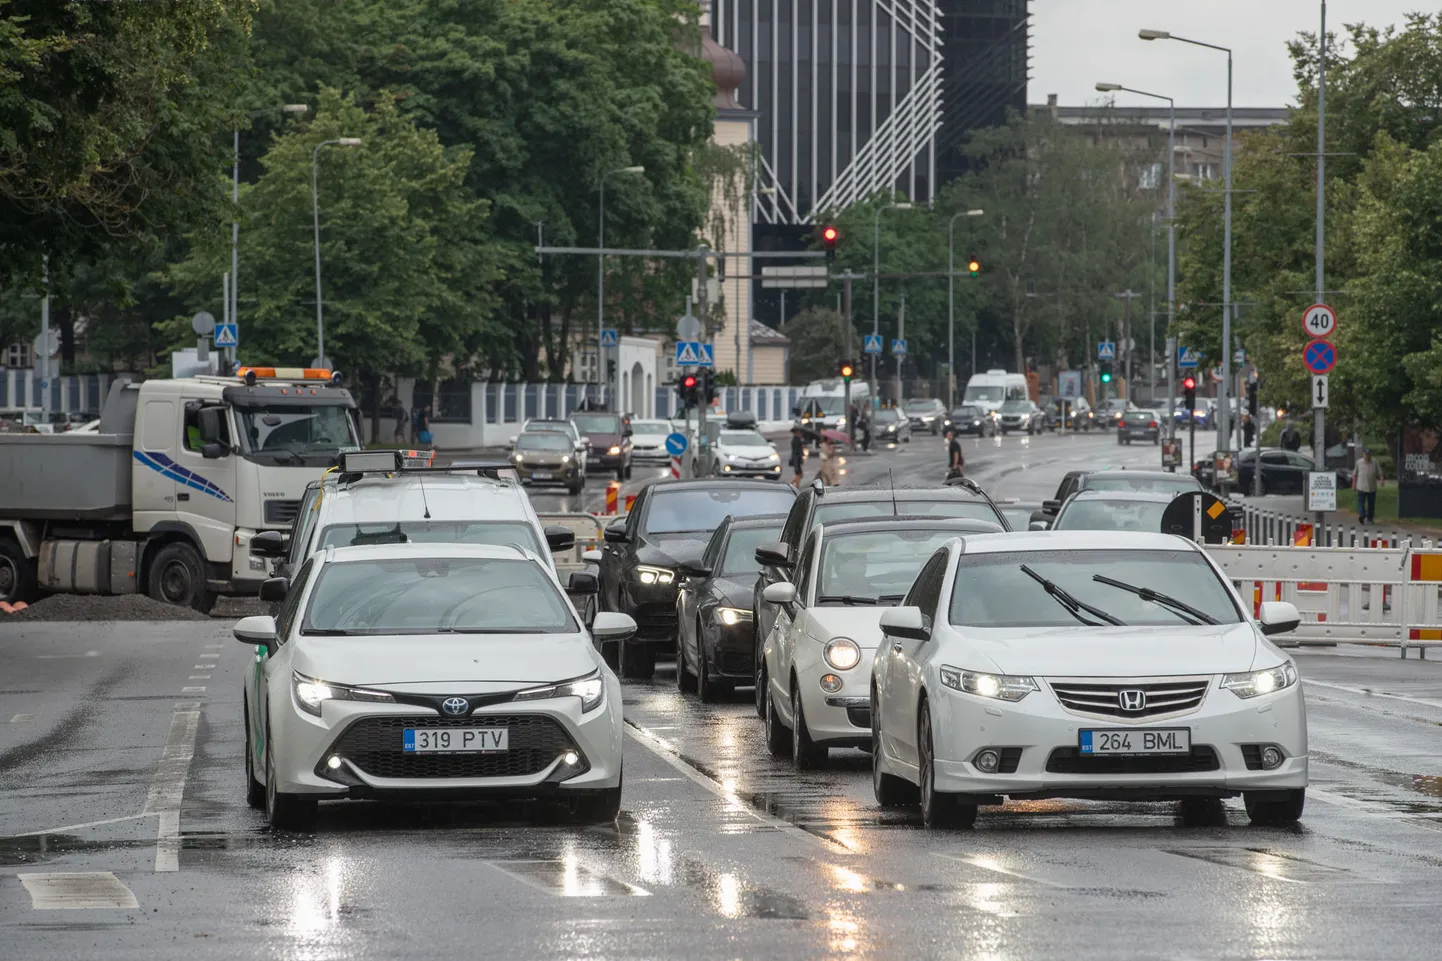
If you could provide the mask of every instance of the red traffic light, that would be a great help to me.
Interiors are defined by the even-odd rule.
[[[1196,382],[1194,378],[1188,375],[1182,382],[1183,387],[1187,390],[1193,390],[1196,386]]]
[[[839,238],[839,233],[836,227],[827,225],[822,231],[822,236],[823,242],[829,246],[834,245]]]
[[[697,384],[697,378],[693,375],[687,375],[683,381],[683,386],[687,389],[694,388]]]

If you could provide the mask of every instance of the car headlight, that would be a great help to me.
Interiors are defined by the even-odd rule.
[[[346,700],[376,703],[394,703],[394,697],[389,693],[329,683],[307,676],[295,670],[292,677],[292,686],[296,702],[308,713],[318,717],[321,715],[321,704],[327,700]]]
[[[1241,698],[1249,698],[1278,691],[1291,686],[1296,683],[1298,675],[1293,663],[1288,661],[1274,668],[1247,673],[1223,675],[1221,687],[1228,689]]]
[[[844,427],[846,424],[846,416],[840,416],[837,421],[837,427]]]
[[[639,565],[636,569],[638,578],[643,585],[664,584],[671,584],[674,580],[675,576],[674,572],[668,569],[643,565]]]
[[[1026,676],[1013,676],[967,671],[943,665],[940,669],[940,678],[943,685],[952,689],[981,697],[1015,702],[1040,689],[1035,680]]]
[[[549,685],[540,686],[519,691],[513,697],[513,701],[542,700],[570,696],[575,696],[581,699],[582,713],[587,713],[600,705],[604,698],[604,681],[599,671],[581,678]]]
[[[780,463],[780,457],[778,453],[773,452],[768,456],[768,460],[773,463]]]
[[[566,465],[570,463],[571,459],[569,455],[563,455],[560,461],[562,465]]]
[[[517,452],[513,456],[514,461],[518,464],[522,463],[524,459],[522,453]]]
[[[613,456],[621,454],[621,446],[610,446],[608,453]]]
[[[717,616],[721,623],[727,626],[733,626],[743,621],[753,620],[753,612],[748,609],[729,607],[719,607],[717,611]]]
[[[858,665],[861,659],[861,650],[854,640],[843,637],[833,639],[827,643],[823,651],[823,656],[827,664],[834,669],[843,671],[852,669]]]

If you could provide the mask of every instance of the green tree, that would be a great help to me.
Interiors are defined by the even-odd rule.
[[[782,331],[791,341],[789,379],[794,385],[825,378],[838,377],[838,361],[846,358],[848,336],[846,319],[834,309],[810,307],[798,313],[785,324]],[[862,340],[859,332],[853,328],[849,334],[853,352],[858,353]]]

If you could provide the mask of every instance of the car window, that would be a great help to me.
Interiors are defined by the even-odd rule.
[[[796,586],[796,602],[805,607],[813,580],[813,559],[816,547],[816,539],[814,535],[807,538],[794,569],[797,575]]]
[[[531,430],[520,435],[516,442],[516,450],[521,451],[551,452],[569,453],[572,449],[572,442],[566,434],[556,432]]]
[[[796,557],[805,532],[804,527],[814,499],[814,493],[809,488],[798,495],[790,509],[783,525],[780,540],[788,545],[788,555],[792,558]]]
[[[550,551],[543,550],[533,526],[523,521],[508,522],[504,521],[448,522],[431,520],[384,523],[353,523],[328,525],[322,532],[317,549],[378,544],[426,543],[477,544],[518,547],[543,557]]]
[[[1104,471],[1088,475],[1085,480],[1085,489],[1100,491],[1124,491],[1170,493],[1178,493],[1199,490],[1199,482],[1189,474],[1167,474],[1151,475]]]
[[[1288,461],[1291,466],[1310,471],[1314,470],[1314,462],[1303,455],[1288,451],[1287,456]]]
[[[984,501],[953,499],[932,501],[902,500],[895,503],[888,499],[881,501],[823,504],[814,512],[813,525],[833,523],[839,520],[859,518],[897,516],[926,516],[977,519],[999,523],[997,513]]]
[[[1161,530],[1162,516],[1169,505],[1165,502],[1118,499],[1105,500],[1089,499],[1074,499],[1063,508],[1053,525],[1053,530],[1119,530],[1157,532]]]
[[[864,532],[831,531],[822,546],[818,577],[817,604],[846,603],[848,598],[876,602],[898,603],[907,594],[920,569],[938,548],[957,535],[955,531],[905,529]]]
[[[1075,490],[1080,476],[1076,474],[1068,474],[1064,478],[1060,485],[1055,500],[1064,502]]]
[[[764,447],[769,444],[764,437],[756,431],[736,430],[726,430],[721,432],[719,442],[724,445],[738,447]]]
[[[650,488],[643,488],[638,494],[626,519],[624,528],[627,534],[628,538],[632,539],[632,543],[641,530],[640,520],[650,500]]]
[[[585,434],[592,433],[617,435],[623,432],[622,418],[613,414],[595,413],[579,414],[572,414],[571,421],[580,433]]]
[[[729,515],[737,517],[780,513],[791,506],[795,495],[789,487],[781,486],[775,489],[752,488],[680,489],[653,488],[644,518],[646,534],[712,531]]]
[[[900,412],[894,409],[888,408],[882,408],[874,412],[874,420],[878,423],[900,422],[903,418]]]
[[[287,558],[287,564],[293,571],[311,552],[307,543],[318,519],[323,488],[318,484],[313,487],[308,487],[299,507],[296,517],[292,525],[292,531]]]
[[[717,563],[724,545],[729,537],[733,528],[731,524],[723,522],[709,538],[700,558],[702,566],[708,570],[715,572],[717,567]]]
[[[1143,551],[1081,550],[971,554],[960,556],[950,601],[949,619],[953,625],[981,628],[1054,627],[1078,628],[1083,625],[1064,605],[1049,596],[1043,585],[1020,569],[1024,564],[1077,599],[1112,615],[1126,625],[1186,626],[1187,619],[1167,606],[1143,599],[1133,593],[1092,580],[1097,573],[1139,588],[1148,588],[1197,608],[1220,623],[1237,623],[1242,619],[1224,584],[1201,556],[1191,551]],[[1157,643],[1172,643],[1159,636]],[[1081,611],[1088,620],[1096,619]]]
[[[733,530],[725,549],[724,560],[721,566],[720,573],[727,576],[758,574],[760,566],[755,559],[755,550],[762,545],[775,542],[779,535],[779,528],[767,528]]]
[[[293,629],[301,601],[315,565],[313,560],[308,560],[292,580],[285,600],[281,606],[276,619],[278,644],[286,643]]]
[[[669,422],[661,421],[634,421],[632,425],[634,434],[668,434],[672,432],[672,426]]]
[[[1288,465],[1287,453],[1280,451],[1269,451],[1263,453],[1261,459],[1263,464],[1268,465]]]
[[[950,554],[944,549],[939,549],[923,566],[902,605],[918,607],[929,622],[934,620],[940,604],[940,599],[946,567]]]
[[[460,633],[489,634],[544,634],[573,633],[578,629],[564,599],[543,566],[526,558],[409,557],[338,561],[324,565],[307,604],[302,633],[350,635]]]

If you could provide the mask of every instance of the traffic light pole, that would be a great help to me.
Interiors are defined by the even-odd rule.
[[[854,275],[848,270],[842,275],[843,285],[842,312],[846,336],[846,349],[845,356],[847,364],[854,364],[852,309],[852,283]],[[846,377],[844,391],[844,408],[846,416],[849,452],[855,453],[857,418],[851,415],[852,406],[851,397],[851,377]]]

